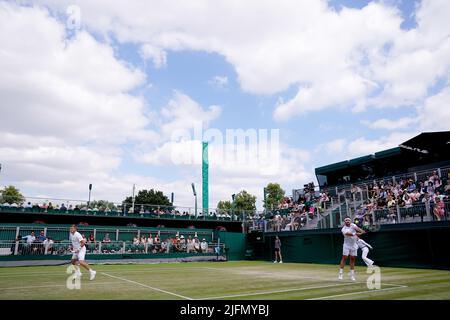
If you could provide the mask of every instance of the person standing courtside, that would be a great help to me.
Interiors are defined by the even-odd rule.
[[[281,247],[281,242],[278,236],[276,236],[275,239],[275,259],[274,263],[277,263],[279,257],[279,263],[284,263],[282,262]]]

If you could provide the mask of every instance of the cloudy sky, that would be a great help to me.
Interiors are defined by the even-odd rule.
[[[94,184],[93,198],[120,201],[131,192],[133,182],[140,189],[153,187],[175,195],[175,204],[193,206],[190,183],[195,182],[200,190],[201,176],[199,140],[183,141],[174,139],[174,131],[194,132],[195,126],[225,134],[227,129],[260,130],[279,129],[279,150],[276,170],[264,170],[259,162],[220,161],[221,156],[210,162],[210,206],[244,188],[257,196],[260,208],[263,186],[269,182],[279,182],[288,192],[314,179],[314,167],[371,153],[392,147],[422,131],[450,130],[450,0],[393,0],[377,1],[353,0],[297,0],[137,1],[89,0],[81,1],[46,0],[40,1],[0,1],[0,162],[3,167],[0,177],[0,185],[14,184],[27,196],[86,199],[88,183]]]

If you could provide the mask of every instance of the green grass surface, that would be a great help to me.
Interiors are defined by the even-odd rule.
[[[347,266],[342,281],[337,280],[337,265],[298,264],[294,263],[276,264],[268,262],[243,262],[206,262],[124,265],[94,265],[98,275],[94,281],[89,281],[87,272],[83,271],[80,290],[69,290],[66,286],[67,277],[66,266],[0,268],[0,299],[85,299],[89,300],[102,299],[241,299],[249,300],[286,299],[450,299],[450,271],[400,268],[381,268],[381,290],[368,290],[366,281],[369,276],[364,267],[357,267],[356,272],[357,282],[352,282],[348,279]]]

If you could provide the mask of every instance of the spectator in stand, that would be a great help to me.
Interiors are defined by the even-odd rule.
[[[442,191],[442,183],[440,179],[435,179],[434,183],[434,187],[435,191],[439,190]]]
[[[405,193],[403,197],[404,204],[405,208],[412,208],[413,204],[412,206],[412,200],[408,193]]]
[[[367,214],[367,215],[364,216],[363,220],[362,229],[366,231],[369,230],[372,223],[371,222],[371,216]]]
[[[194,243],[192,238],[190,237],[192,236],[188,236],[188,237],[186,245],[186,249],[187,253],[193,252],[194,250]]]
[[[94,250],[96,243],[94,235],[91,232],[89,236],[87,239],[87,251],[88,249],[91,253]]]
[[[147,242],[149,246],[153,246],[154,242],[154,240],[151,233],[150,235],[149,233],[149,237],[147,238]]]
[[[31,202],[29,202],[23,207],[26,209],[31,209],[32,207]]]
[[[23,251],[24,253],[25,254],[29,254],[33,252],[34,248],[34,246],[33,245],[36,240],[35,233],[33,232],[31,232],[30,235],[28,235],[22,238],[22,239],[26,241],[26,245]]]
[[[182,235],[181,234],[179,243],[180,249],[180,251],[184,252],[185,250],[186,252],[186,240],[184,236]]]
[[[446,187],[445,185],[444,191],[448,197],[449,195],[450,197],[450,179],[448,179],[447,182]]]
[[[47,252],[47,254],[53,254],[54,249],[53,248],[54,241],[50,238],[46,238],[43,242],[44,251],[45,249]]]
[[[415,190],[413,189],[416,189],[416,185],[412,179],[409,179],[408,184],[407,190],[409,193]]]
[[[435,184],[431,181],[429,181],[428,184],[426,191],[428,194],[433,195],[434,195],[435,190],[434,185]]]
[[[418,190],[421,195],[421,196],[425,194],[426,192],[427,185],[426,185],[422,180],[419,184]]]
[[[420,200],[421,195],[419,191],[416,189],[415,189],[409,194],[411,198],[413,203]]]
[[[111,241],[110,236],[109,238],[109,233],[106,233],[103,239],[103,242],[106,243],[110,243]]]
[[[44,242],[46,239],[46,237],[43,230],[42,232],[41,230],[40,235],[35,239],[40,242]]]
[[[206,253],[208,250],[208,242],[207,244],[206,239],[203,238],[201,244],[200,243],[200,248],[202,253]]]
[[[194,239],[194,251],[196,252],[200,252],[200,243],[198,238],[196,236]]]
[[[140,241],[138,237],[137,236],[133,238],[133,245],[139,245],[140,243]]]
[[[161,244],[159,235],[158,235],[154,237],[154,251],[155,253],[160,251]]]
[[[160,248],[160,252],[162,252],[169,253],[170,249],[170,244],[169,246],[170,240],[171,239],[168,239],[162,242],[161,243]]]
[[[435,181],[440,179],[440,178],[436,170],[435,169],[432,173],[432,174],[429,179],[429,181],[433,183],[433,185]]]
[[[437,221],[440,221],[445,218],[445,213],[444,202],[438,197],[436,197],[435,200],[435,205],[433,210],[434,214],[435,217]]]
[[[175,251],[173,252],[179,252],[180,250],[180,245],[179,241],[180,241],[178,236],[177,236],[173,238],[172,237],[172,242],[171,242],[173,250]]]
[[[438,191],[437,190],[434,196],[434,198],[438,198],[442,201],[445,201],[443,200],[447,197],[446,196],[442,194]]]
[[[22,238],[26,240],[27,245],[30,245],[36,241],[35,233],[33,232],[31,232],[30,235],[28,235]]]

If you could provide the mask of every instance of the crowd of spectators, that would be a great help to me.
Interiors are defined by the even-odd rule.
[[[206,253],[210,251],[209,244],[204,237],[201,241],[196,235],[193,237],[189,235],[186,239],[183,235],[178,235],[171,237],[167,237],[166,239],[162,240],[158,234],[154,238],[151,233],[148,237],[142,236],[138,237],[134,237],[133,242],[134,249],[140,250],[144,250],[145,246],[147,247],[147,252],[156,253],[175,253],[179,252],[194,253]]]
[[[415,215],[420,213],[429,215],[438,221],[445,219],[448,208],[445,208],[445,203],[450,201],[450,178],[444,184],[435,170],[425,181],[415,181],[411,178],[407,179],[401,179],[397,182],[382,180],[372,184],[367,185],[366,190],[362,190],[360,186],[352,186],[351,193],[354,194],[363,192],[367,192],[367,199],[357,211],[358,219],[366,225],[373,223],[372,218],[372,213],[378,210],[388,212],[388,218],[391,223],[398,222],[398,210],[401,209],[409,215]]]
[[[9,208],[19,209],[25,211],[51,212],[70,213],[80,213],[96,215],[107,215],[134,216],[139,215],[143,217],[171,217],[169,218],[208,219],[237,220],[239,219],[239,215],[233,212],[219,211],[212,211],[205,213],[201,210],[197,210],[197,214],[192,210],[178,210],[173,207],[163,207],[147,205],[137,205],[133,207],[130,205],[107,207],[88,206],[87,204],[77,204],[75,205],[62,203],[60,204],[54,204],[50,202],[35,203],[27,202],[25,203],[6,203],[0,204],[0,208],[8,209]]]
[[[36,236],[34,231],[30,232],[30,234],[25,236],[20,236],[22,235],[17,236],[16,241],[18,244],[18,249],[17,253],[25,255],[36,255],[43,254],[47,252],[47,254],[52,254],[54,249],[53,247],[54,241],[52,238],[46,236],[43,230]],[[11,254],[14,254],[16,245],[16,243],[13,243],[10,250]]]
[[[197,235],[184,237],[184,235],[179,235],[169,236],[163,240],[159,232],[156,236],[149,234],[147,238],[145,235],[135,236],[132,241],[126,241],[126,252],[147,253],[175,253],[179,252],[194,253],[207,253],[212,251],[212,248],[205,238],[200,239]],[[25,236],[18,236],[10,249],[10,253],[14,255],[17,242],[17,254],[22,255],[64,254],[70,251],[70,244],[66,241],[56,241],[49,237],[45,236],[45,232],[42,230],[37,237],[34,231]],[[83,232],[82,236],[86,242],[86,248],[89,253],[112,253],[123,252],[123,241],[112,241],[110,237],[109,233],[105,233],[101,240],[97,241],[91,232],[87,238]],[[63,246],[58,245],[63,242]]]
[[[422,220],[424,215],[428,215],[437,221],[443,220],[450,212],[450,178],[441,179],[437,171],[433,171],[424,181],[415,181],[410,178],[399,179],[395,182],[382,180],[366,185],[351,185],[349,190],[341,189],[333,200],[335,205],[339,203],[348,204],[351,210],[355,200],[359,201],[356,212],[346,213],[356,217],[355,222],[361,226],[366,228],[374,224],[373,213],[382,212],[387,212],[387,222],[394,223],[398,222],[398,210],[409,216],[420,216]],[[264,217],[256,216],[253,222],[253,228],[262,230],[279,231],[290,231],[297,230],[305,226],[309,221],[319,217],[327,209],[332,207],[332,196],[327,192],[316,192],[312,184],[308,184],[298,195],[296,201],[291,197],[284,197],[280,202],[275,210],[270,210]]]
[[[298,194],[298,198],[295,200],[291,197],[284,197],[280,202],[277,209],[269,212],[268,220],[269,228],[274,231],[292,231],[297,230],[305,226],[309,220],[313,220],[319,217],[321,213],[323,213],[325,209],[325,204],[331,201],[327,192],[321,193],[315,191],[314,185],[311,183],[306,185],[302,192]]]

